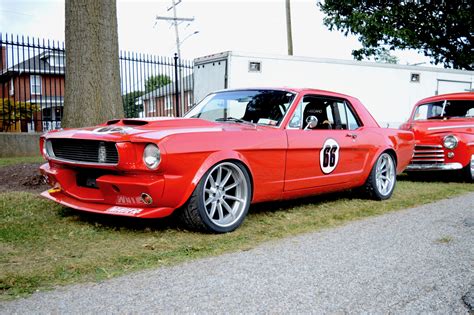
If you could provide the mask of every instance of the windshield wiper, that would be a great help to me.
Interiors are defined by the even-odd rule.
[[[254,125],[254,123],[238,118],[232,117],[226,117],[224,118],[223,117],[215,119],[215,121],[228,121],[242,123]]]

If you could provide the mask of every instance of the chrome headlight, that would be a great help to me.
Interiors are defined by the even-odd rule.
[[[150,169],[157,169],[161,161],[161,154],[159,148],[154,144],[148,144],[145,148],[143,155],[143,160],[146,166]]]
[[[456,148],[458,144],[458,140],[455,136],[451,135],[447,135],[449,136],[444,137],[443,142],[444,147],[448,149],[452,149]]]
[[[43,154],[47,157],[53,157],[55,156],[54,153],[51,140],[45,140],[43,147]]]

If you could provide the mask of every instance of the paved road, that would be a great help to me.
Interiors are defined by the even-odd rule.
[[[348,224],[342,227],[321,232],[303,235],[265,244],[249,251],[235,253],[122,277],[96,284],[84,284],[61,288],[55,291],[38,293],[26,299],[0,304],[0,313],[127,313],[371,313],[416,313],[469,314],[462,298],[474,282],[474,192],[461,197]]]

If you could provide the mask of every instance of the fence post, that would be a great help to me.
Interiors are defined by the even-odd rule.
[[[178,117],[180,116],[179,95],[179,91],[178,72],[178,57],[177,53],[175,53],[174,58],[174,62],[175,80],[175,91],[176,109],[176,116]]]

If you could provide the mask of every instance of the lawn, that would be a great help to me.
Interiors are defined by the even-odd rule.
[[[173,219],[143,220],[88,214],[65,208],[31,193],[11,192],[0,194],[0,291],[0,301],[26,295],[39,290],[46,290],[58,285],[89,281],[98,281],[134,271],[175,264],[198,258],[211,256],[233,251],[248,250],[263,242],[297,234],[333,227],[350,221],[419,205],[473,191],[474,185],[465,183],[417,182],[402,180],[398,184],[392,199],[382,202],[359,199],[349,192],[322,196],[294,201],[253,205],[243,225],[233,233],[218,235],[203,234],[186,231]]]
[[[38,155],[39,156],[21,157],[1,158],[0,159],[0,167],[5,166],[22,163],[40,163],[45,161],[43,157]]]

